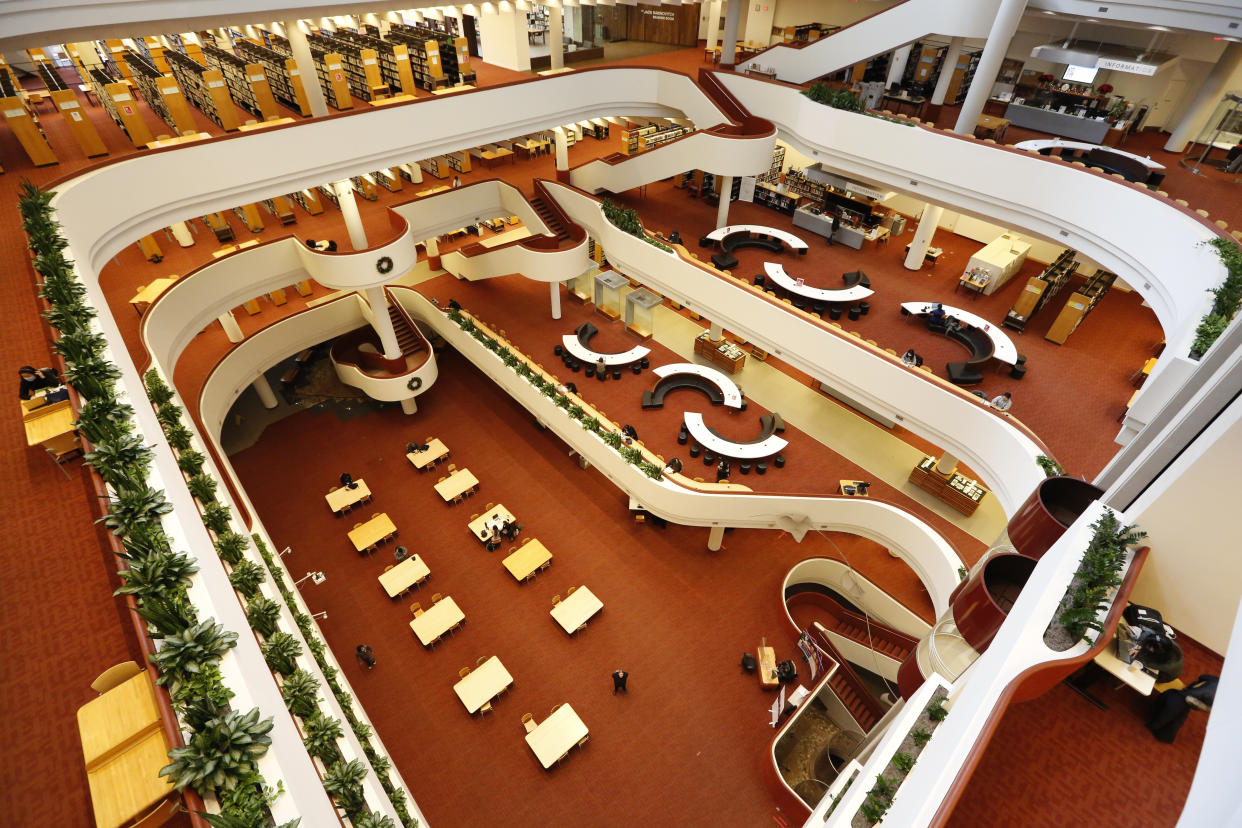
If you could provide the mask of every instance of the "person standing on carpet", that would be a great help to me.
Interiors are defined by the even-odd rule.
[[[612,675],[614,686],[613,693],[614,697],[618,691],[624,692],[628,694],[627,684],[628,676],[628,672],[618,669]]]
[[[360,644],[356,649],[356,657],[360,665],[364,666],[370,671],[375,665],[375,658],[373,654],[373,650],[371,646],[366,644]]]

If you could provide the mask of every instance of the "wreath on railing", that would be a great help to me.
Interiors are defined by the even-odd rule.
[[[394,266],[393,260],[389,256],[384,256],[377,259],[376,268],[381,275],[385,275],[391,272]]]
[[[407,383],[407,389],[411,391],[415,391],[421,388],[423,383],[422,378],[414,375]]]

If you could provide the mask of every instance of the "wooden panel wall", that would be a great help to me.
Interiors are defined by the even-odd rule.
[[[700,6],[696,3],[682,6],[638,6],[628,7],[628,39],[692,47],[698,44],[698,35]]]

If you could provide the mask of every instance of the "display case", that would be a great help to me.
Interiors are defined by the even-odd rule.
[[[625,298],[625,313],[624,320],[627,329],[645,339],[651,337],[654,329],[654,313],[656,308],[660,306],[662,299],[659,295],[645,288],[640,288],[630,292]]]
[[[610,270],[602,272],[595,276],[593,299],[597,311],[611,319],[619,319],[621,315],[622,302],[623,296],[622,291],[630,286],[628,280],[616,272]]]
[[[966,516],[972,515],[988,492],[976,481],[956,472],[945,474],[935,469],[936,458],[925,456],[922,460],[910,473],[909,481]]]
[[[711,339],[709,331],[705,331],[694,340],[694,353],[704,357],[714,365],[729,373],[736,373],[744,367],[746,359],[745,353],[741,347],[727,339],[715,340]]]

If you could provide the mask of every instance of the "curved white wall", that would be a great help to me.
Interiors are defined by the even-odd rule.
[[[811,558],[795,564],[786,575],[782,587],[782,597],[791,585],[802,583],[814,583],[832,588],[875,619],[884,624],[917,639],[921,638],[931,631],[931,625],[904,606],[890,597],[885,591],[870,581],[842,561],[824,558]]]
[[[394,239],[379,244],[362,251],[343,250],[332,253],[315,251],[300,243],[295,245],[299,260],[307,272],[319,283],[338,290],[359,290],[395,281],[410,271],[417,263],[418,255],[416,245],[418,240],[408,224]],[[381,274],[376,267],[382,257],[392,259],[392,267],[387,273]],[[243,251],[238,255],[245,256],[247,251]]]
[[[424,364],[412,372],[395,377],[375,377],[367,374],[355,366],[332,362],[338,377],[343,383],[359,389],[371,399],[388,402],[397,402],[419,396],[429,391],[438,377],[438,365],[433,352]],[[411,391],[407,386],[416,377],[423,382],[417,390]]]
[[[588,254],[589,241],[584,237],[582,242],[569,249],[553,251],[538,251],[522,246],[520,242],[469,256],[456,250],[441,257],[441,267],[456,277],[472,280],[486,279],[512,274],[520,274],[531,281],[548,282],[562,282],[575,278],[591,267],[593,263]]]
[[[721,175],[748,176],[763,173],[771,167],[776,135],[745,137],[723,135],[700,131],[676,141],[613,164],[598,159],[573,169],[570,175],[572,184],[588,192],[597,193],[604,190],[618,193],[690,170],[699,169]]]
[[[546,234],[550,231],[517,188],[499,179],[492,179],[449,190],[394,206],[392,210],[408,222],[417,240],[422,241],[485,219],[517,215],[523,224],[534,234]]]

